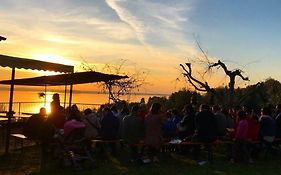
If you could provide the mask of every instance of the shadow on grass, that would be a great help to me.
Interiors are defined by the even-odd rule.
[[[203,166],[199,166],[196,161],[192,160],[191,155],[182,155],[175,153],[161,153],[159,156],[160,162],[156,164],[143,164],[139,162],[130,163],[127,151],[120,150],[116,158],[107,153],[103,154],[95,154],[95,159],[97,162],[97,168],[95,169],[86,168],[78,171],[73,167],[63,167],[58,165],[55,160],[50,157],[47,162],[41,164],[41,156],[39,147],[35,146],[33,147],[25,148],[23,153],[17,151],[5,156],[0,156],[0,175],[11,174],[15,174],[19,175],[23,174],[34,175],[43,175],[58,174],[62,175],[81,174],[109,175],[116,174],[120,174],[151,175],[149,174],[158,175],[186,175],[190,174],[195,175],[199,174],[222,175],[232,175],[255,174],[260,175],[264,174],[268,175],[273,174],[280,174],[281,170],[281,158],[277,156],[272,156],[265,160],[262,159],[257,161],[253,164],[244,164],[240,163],[232,164],[227,164],[224,160],[222,156],[215,156],[215,160],[214,164],[207,164]]]

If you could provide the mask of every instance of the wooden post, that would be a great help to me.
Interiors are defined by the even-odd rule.
[[[73,86],[72,80],[73,76],[73,71],[70,75],[70,80],[69,78],[70,84],[69,97],[69,110],[71,108],[72,100]]]
[[[14,88],[15,72],[15,67],[13,68],[12,69],[11,83],[10,90],[10,95],[9,106],[9,110],[7,114],[8,118],[7,129],[6,135],[6,139],[5,154],[8,154],[9,152],[10,137],[11,129],[11,120],[13,116],[13,102]]]
[[[66,106],[66,99],[67,89],[67,85],[65,85],[64,96],[64,109]]]

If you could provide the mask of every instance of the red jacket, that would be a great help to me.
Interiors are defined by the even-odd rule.
[[[259,135],[259,123],[254,120],[250,117],[247,117],[246,119],[248,123],[248,128],[247,139],[253,140],[257,140]]]

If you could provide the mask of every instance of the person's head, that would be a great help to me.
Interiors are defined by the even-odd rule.
[[[210,109],[209,105],[205,104],[201,104],[200,109],[200,111],[206,110],[209,111]]]
[[[276,108],[276,112],[279,112],[277,113],[281,112],[281,104],[277,104],[275,110]]]
[[[245,111],[246,115],[251,115],[252,114],[252,110],[251,107],[250,107],[246,105],[244,106],[243,107],[243,111]]]
[[[137,105],[133,105],[135,106],[132,106],[131,110],[131,114],[137,114],[139,110],[139,106]]]
[[[185,105],[183,109],[183,113],[186,115],[191,115],[195,114],[195,111],[192,105],[190,104],[186,105]]]
[[[152,114],[156,114],[160,113],[161,109],[161,104],[159,103],[153,103],[150,109],[150,111]]]
[[[84,110],[84,115],[88,115],[92,113],[92,110],[89,108],[88,108]]]
[[[263,107],[261,111],[261,115],[269,115],[270,116],[271,115],[271,111],[269,107]]]
[[[146,104],[145,103],[145,99],[143,98],[141,98],[140,103]]]
[[[76,104],[73,104],[71,107],[71,111],[75,112],[79,112],[79,110]]]
[[[53,101],[60,101],[60,97],[58,93],[54,93],[52,97]]]
[[[102,111],[103,116],[106,116],[112,114],[111,109],[108,107],[104,107]]]
[[[118,112],[117,108],[114,104],[113,106],[110,107],[112,108],[110,108],[112,112]]]
[[[129,113],[130,112],[128,107],[126,106],[122,108],[121,113],[123,115],[128,115]]]
[[[218,105],[214,105],[212,108],[212,112],[215,113],[221,110],[219,106]]]
[[[41,106],[39,113],[40,116],[44,116],[45,117],[47,115],[46,108],[42,107]]]
[[[79,110],[77,106],[77,104],[76,106],[75,104],[71,106],[70,110],[69,119],[68,117],[69,120],[74,119],[80,121],[81,119],[80,111]]]
[[[172,115],[175,116],[179,116],[179,113],[177,109],[172,109],[171,112]]]
[[[239,110],[241,111],[238,111],[237,115],[240,120],[245,120],[246,118],[246,114],[243,110]]]

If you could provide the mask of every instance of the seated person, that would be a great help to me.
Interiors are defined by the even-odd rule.
[[[70,111],[70,113],[68,119],[65,123],[63,129],[64,127],[64,137],[67,137],[71,132],[72,131],[75,129],[81,128],[85,128],[85,124],[83,123],[81,119],[81,115],[76,105],[72,105]]]
[[[142,120],[138,115],[138,113],[139,107],[136,105],[132,107],[131,112],[129,115],[125,116],[123,120],[122,121],[122,127],[121,129],[122,133],[122,137],[127,144],[128,144],[130,148],[131,160],[134,161],[138,159],[138,151],[139,147],[137,145],[143,137],[144,135],[144,128]]]
[[[87,108],[84,112],[84,117],[83,122],[85,125],[86,126],[85,131],[85,136],[87,140],[90,140],[96,138],[99,134],[101,127],[101,125],[97,116],[95,113],[93,113],[91,109]]]
[[[24,125],[23,129],[23,133],[27,138],[37,140],[41,140],[43,136],[44,131],[42,130],[46,127],[44,127],[46,118],[46,109],[42,107],[40,110],[39,114],[36,114],[32,115]]]

